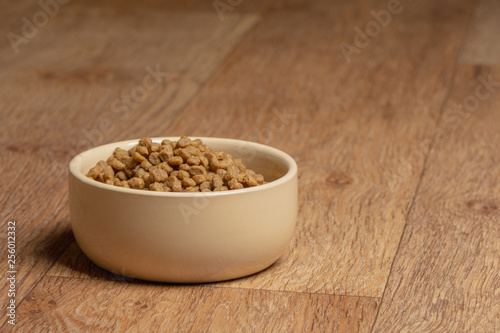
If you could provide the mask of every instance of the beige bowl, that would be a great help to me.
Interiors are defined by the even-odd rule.
[[[95,264],[114,273],[140,279],[168,282],[208,282],[232,279],[255,273],[269,266],[277,260],[288,246],[293,235],[297,214],[297,165],[291,157],[282,151],[260,144],[237,140],[214,138],[200,138],[211,148],[232,154],[236,158],[242,158],[246,166],[263,175],[269,183],[251,188],[223,192],[189,193],[155,192],[122,188],[97,182],[84,176],[99,160],[106,160],[118,146],[127,149],[137,144],[138,140],[123,141],[96,147],[78,155],[69,163],[69,193],[71,222],[75,238],[81,249]],[[155,143],[164,139],[177,140],[179,138],[152,138]]]

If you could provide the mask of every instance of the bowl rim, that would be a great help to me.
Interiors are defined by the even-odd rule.
[[[213,192],[167,192],[147,191],[135,189],[125,188],[113,185],[102,183],[87,177],[79,170],[81,163],[95,151],[109,147],[111,152],[117,147],[122,147],[133,144],[137,144],[140,138],[113,142],[91,148],[76,155],[70,162],[68,166],[69,172],[73,177],[86,184],[100,189],[142,196],[175,197],[198,197],[203,196],[210,197],[232,195],[238,195],[246,193],[260,191],[277,187],[289,181],[297,175],[298,167],[294,159],[286,153],[276,148],[259,143],[237,139],[213,137],[206,137],[188,136],[192,139],[201,139],[206,145],[205,141],[219,140],[237,145],[253,146],[257,151],[276,157],[285,164],[288,169],[286,173],[281,177],[268,183],[243,189]],[[180,136],[172,136],[170,137],[151,137],[153,142],[160,142],[163,140],[178,140]]]

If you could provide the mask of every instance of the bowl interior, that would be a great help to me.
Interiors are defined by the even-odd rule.
[[[264,145],[256,143],[239,140],[218,138],[210,138],[200,137],[201,140],[215,151],[223,151],[230,154],[235,158],[241,158],[245,166],[264,176],[266,182],[273,182],[285,176],[292,176],[296,171],[297,167],[295,161],[287,154],[277,149]],[[70,166],[70,172],[79,179],[87,183],[98,186],[104,186],[124,191],[138,191],[136,190],[121,188],[110,185],[99,183],[86,177],[86,173],[100,160],[106,160],[113,152],[116,146],[127,150],[138,144],[139,139],[108,144],[91,149],[80,154],[71,161]],[[164,139],[168,139],[175,142],[180,137],[162,137],[160,138],[152,138],[153,142],[160,142]],[[148,191],[142,191],[145,193],[151,193]],[[244,190],[252,189],[251,187]],[[168,193],[158,192],[164,194]]]

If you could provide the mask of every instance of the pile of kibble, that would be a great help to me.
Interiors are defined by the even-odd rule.
[[[183,136],[177,141],[164,140],[160,143],[154,143],[149,137],[139,140],[138,145],[128,150],[116,148],[113,154],[105,161],[101,160],[87,173],[87,177],[103,183],[127,188],[167,192],[203,192],[220,191],[240,189],[265,184],[264,177],[245,167],[240,159],[233,159],[231,155],[220,151],[214,151],[199,139],[192,140],[187,137]]]

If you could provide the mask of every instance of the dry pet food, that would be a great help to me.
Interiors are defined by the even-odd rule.
[[[233,159],[231,155],[220,151],[214,151],[199,139],[193,140],[183,136],[177,141],[164,140],[160,143],[153,142],[150,138],[142,138],[137,145],[127,151],[121,148],[116,148],[113,154],[105,161],[101,160],[87,173],[87,177],[103,183],[127,188],[166,192],[203,192],[222,191],[240,189],[265,184],[264,177],[245,167],[240,159]]]

